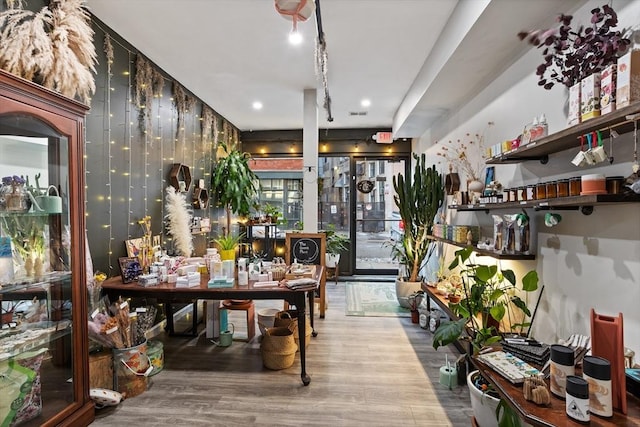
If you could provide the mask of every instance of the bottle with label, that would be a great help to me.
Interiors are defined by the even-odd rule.
[[[538,121],[539,131],[539,135],[538,137],[540,138],[548,136],[548,126],[546,116],[543,112]]]

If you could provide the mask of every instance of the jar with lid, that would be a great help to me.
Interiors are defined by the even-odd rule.
[[[574,177],[570,178],[569,183],[569,195],[572,196],[579,196],[581,191],[581,178],[579,175],[578,177]]]
[[[524,186],[520,187],[519,186],[517,190],[518,194],[518,201],[525,201],[527,200],[527,196],[526,187]]]
[[[536,200],[546,199],[547,198],[546,189],[546,184],[544,183],[538,183],[536,186]]]
[[[546,182],[546,188],[547,198],[556,198],[557,196],[557,186],[556,188],[557,183],[556,181]]]
[[[512,202],[517,202],[518,200],[518,193],[517,188],[513,188],[509,189],[509,201]]]
[[[569,195],[569,179],[562,179],[557,181],[557,197],[568,197]]]
[[[536,185],[531,184],[526,186],[526,200],[535,200],[536,198]]]

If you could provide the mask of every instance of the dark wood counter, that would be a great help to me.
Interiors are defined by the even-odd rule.
[[[513,384],[489,367],[474,357],[472,361],[484,377],[493,385],[501,396],[521,416],[523,420],[535,426],[554,427],[575,427],[584,425],[569,418],[566,414],[564,401],[552,395],[550,406],[539,406],[524,399],[522,385]],[[628,393],[627,398],[628,415],[615,411],[612,418],[604,418],[591,414],[590,427],[630,426],[640,427],[640,400]]]

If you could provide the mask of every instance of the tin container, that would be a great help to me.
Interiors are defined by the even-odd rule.
[[[570,418],[580,422],[585,423],[590,421],[589,389],[589,385],[587,381],[581,377],[573,375],[568,375],[566,379],[566,415]]]
[[[550,391],[558,397],[565,398],[566,390],[566,379],[567,377],[575,374],[574,355],[574,351],[569,347],[555,344],[550,346],[550,356],[551,360],[550,369]]]
[[[585,356],[583,360],[583,376],[589,385],[589,404],[590,412],[599,416],[605,417],[609,417],[613,416],[612,397],[611,366],[609,361],[601,357],[591,356]]]

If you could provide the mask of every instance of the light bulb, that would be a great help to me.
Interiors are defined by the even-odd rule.
[[[289,34],[289,43],[293,45],[299,45],[302,43],[303,39],[301,34],[296,30],[292,30]]]

